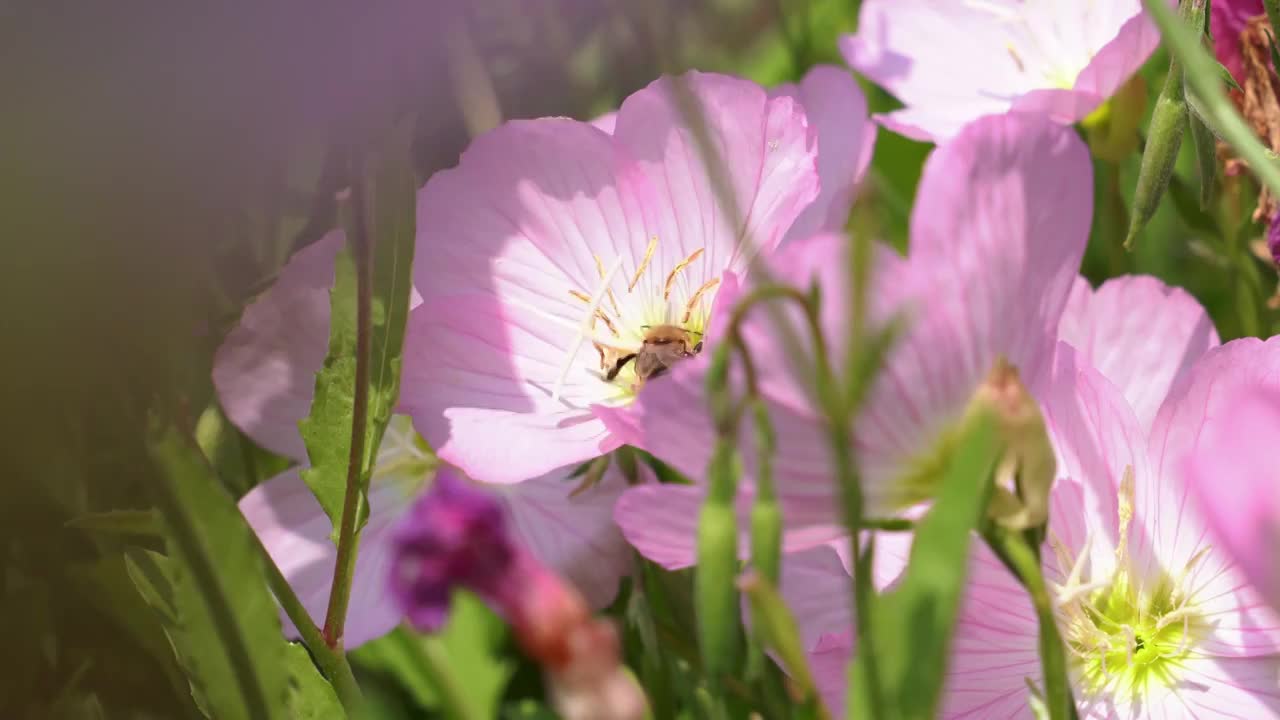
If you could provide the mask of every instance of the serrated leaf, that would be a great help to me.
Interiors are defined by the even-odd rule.
[[[159,517],[154,509],[144,510],[121,510],[87,514],[74,518],[67,522],[67,527],[118,535],[136,535],[152,537],[158,537],[164,534]]]
[[[917,525],[908,566],[901,582],[892,592],[872,596],[873,643],[860,643],[850,696],[851,717],[870,717],[871,698],[864,673],[868,656],[874,653],[886,704],[900,709],[902,718],[934,718],[942,685],[950,642],[968,566],[968,555],[972,532],[984,517],[993,485],[991,475],[995,462],[997,445],[995,427],[989,415],[976,416],[953,456],[932,509]]]
[[[294,720],[335,720],[347,716],[333,688],[322,676],[314,664],[305,647],[296,643],[289,643],[286,650],[288,670],[290,679],[289,703],[290,717]]]
[[[285,648],[275,603],[267,590],[260,558],[248,527],[233,501],[194,445],[171,428],[154,429],[148,448],[155,465],[156,500],[164,519],[167,555],[144,551],[129,553],[129,572],[143,597],[156,609],[199,706],[208,717],[220,720],[289,718],[289,684]]]
[[[361,501],[356,528],[362,527],[367,518],[367,484],[376,453],[398,398],[403,340],[409,305],[416,216],[416,184],[410,160],[411,125],[408,121],[394,131],[368,164],[370,174],[363,181],[368,239],[373,245],[373,281],[371,307],[369,393],[361,474]],[[335,279],[330,295],[330,337],[327,357],[316,377],[312,410],[299,425],[311,465],[301,475],[332,522],[336,543],[345,496],[350,454],[356,375],[357,323],[357,272],[350,248],[351,229],[347,229],[348,245],[335,259]]]

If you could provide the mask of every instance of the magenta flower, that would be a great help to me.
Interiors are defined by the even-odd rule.
[[[1230,344],[1246,346],[1238,350],[1213,356],[1215,369],[1201,371],[1217,382],[1203,381],[1189,390],[1182,409],[1170,423],[1183,425],[1176,439],[1186,439],[1187,460],[1182,474],[1223,551],[1231,555],[1256,590],[1280,612],[1280,564],[1273,550],[1280,545],[1280,477],[1277,473],[1273,440],[1280,427],[1280,384],[1276,379],[1280,349],[1280,340],[1273,338],[1262,345],[1250,340]],[[1193,436],[1185,431],[1197,421],[1203,421],[1203,429]]]
[[[1237,82],[1242,85],[1245,81],[1245,64],[1242,48],[1241,36],[1250,20],[1264,14],[1262,0],[1217,0],[1210,4],[1210,28],[1216,57],[1231,73]]]
[[[953,136],[967,123],[980,116],[1013,112],[1044,113],[1058,122],[1071,124],[1085,117],[1110,96],[1141,67],[1159,43],[1159,32],[1141,10],[1141,0],[1111,0],[1104,2],[1059,2],[1055,0],[957,0],[948,3],[929,0],[868,0],[862,4],[857,33],[843,38],[840,47],[849,65],[899,98],[907,107],[876,119],[891,130],[915,139],[941,141]]]
[[[424,294],[424,310],[414,314],[406,344],[403,404],[418,428],[446,461],[491,482],[514,482],[610,451],[623,443],[592,412],[596,406],[617,407],[631,403],[639,389],[638,362],[627,361],[653,326],[672,324],[687,332],[686,355],[704,338],[711,309],[725,277],[745,271],[752,257],[775,249],[797,222],[814,227],[843,223],[852,199],[849,188],[865,164],[871,133],[854,79],[832,68],[817,68],[799,86],[772,96],[746,80],[694,72],[683,77],[705,115],[707,136],[727,165],[726,181],[735,207],[721,206],[706,165],[676,103],[674,80],[664,77],[628,98],[617,113],[590,124],[557,117],[510,122],[475,140],[456,168],[435,175],[420,194],[416,285]]]
[[[329,291],[333,278],[333,261],[344,240],[338,231],[294,255],[271,288],[248,308],[215,357],[213,379],[226,415],[259,445],[304,464],[307,456],[296,425],[309,413],[316,372],[324,362],[329,326]],[[514,532],[536,557],[573,581],[594,606],[605,606],[615,597],[619,576],[627,570],[629,551],[612,520],[612,506],[626,484],[620,474],[610,471],[600,485],[569,498],[579,481],[568,479],[569,468],[560,468],[526,482],[484,489],[502,509]],[[394,417],[379,449],[370,491],[370,517],[362,534],[346,631],[346,646],[350,648],[387,633],[398,624],[402,615],[384,588],[391,564],[392,530],[429,479],[435,461],[404,415]],[[294,468],[257,486],[240,501],[240,508],[316,622],[323,622],[335,563],[331,523]],[[288,634],[297,635],[293,625],[282,615]],[[415,296],[411,317],[421,311]]]
[[[617,632],[608,621],[594,619],[582,597],[529,554],[512,532],[502,507],[492,495],[476,490],[447,469],[440,472],[434,486],[417,501],[395,530],[390,587],[404,614],[419,630],[436,631],[443,625],[454,590],[472,590],[508,620],[519,644],[545,670],[552,698],[561,715],[569,720],[638,720],[646,716],[645,697],[622,666]]]
[[[904,259],[885,247],[877,253],[870,296],[872,318],[884,319],[892,310],[908,311],[909,328],[874,385],[851,440],[857,451],[869,513],[886,516],[932,497],[933,468],[945,450],[948,431],[999,357],[1014,363],[1034,392],[1045,369],[1088,233],[1092,204],[1088,153],[1071,130],[1031,116],[995,116],[974,123],[930,158],[922,176],[912,222],[911,256]],[[761,389],[778,434],[775,472],[780,501],[789,529],[783,544],[791,551],[840,536],[832,465],[807,372],[792,372],[776,328],[764,312],[751,315],[743,329],[756,360]],[[698,357],[649,387],[632,408],[599,412],[619,438],[653,452],[693,479],[703,477],[714,435],[702,391],[708,359]],[[615,514],[629,541],[648,557],[672,568],[693,561],[692,523],[703,494],[702,486],[655,485],[627,491]],[[769,261],[776,277],[801,288],[817,281],[823,298],[821,322],[839,368],[845,352],[849,289],[845,257],[848,241],[830,234],[788,245]],[[734,277],[726,282],[710,334],[726,321],[729,309],[744,290]],[[748,477],[753,463],[749,432],[742,439]],[[750,502],[749,482],[741,494]]]

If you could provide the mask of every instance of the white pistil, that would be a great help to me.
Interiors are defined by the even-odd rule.
[[[623,261],[619,256],[604,275],[599,286],[591,297],[586,314],[573,339],[565,361],[553,386],[552,395],[552,403],[559,402],[563,385],[577,357],[579,351],[584,341],[592,337],[593,320],[600,305],[609,289],[613,276],[620,270]]]

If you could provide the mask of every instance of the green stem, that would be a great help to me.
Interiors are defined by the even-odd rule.
[[[403,650],[415,663],[436,691],[441,707],[442,716],[454,720],[480,720],[481,716],[471,704],[463,687],[451,664],[441,638],[431,635],[421,636],[405,632],[396,632],[389,636],[401,645]]]
[[[359,540],[357,522],[363,489],[366,433],[368,419],[372,318],[372,240],[367,231],[364,202],[364,180],[357,161],[352,177],[349,201],[353,227],[347,231],[352,248],[357,276],[357,326],[355,379],[349,459],[343,510],[340,525],[335,568],[324,627],[324,637],[330,647],[341,648]]]
[[[1058,631],[1052,605],[1042,573],[1040,561],[1035,551],[1021,534],[990,524],[982,530],[984,539],[1018,577],[1030,594],[1039,624],[1039,650],[1045,682],[1045,702],[1051,720],[1070,720],[1075,714],[1066,664],[1065,646]]]
[[[298,631],[303,644],[311,654],[316,664],[331,683],[341,703],[349,716],[356,716],[363,704],[363,697],[345,655],[327,644],[321,632],[257,534],[252,532],[256,548],[268,572],[268,581],[274,595]]]
[[[1244,158],[1260,181],[1280,196],[1280,166],[1275,155],[1264,147],[1223,92],[1221,78],[1216,64],[1204,48],[1198,35],[1180,21],[1177,14],[1162,0],[1144,0],[1144,5],[1160,29],[1169,51],[1182,64],[1188,86],[1188,99],[1193,108],[1209,128],[1231,146]]]

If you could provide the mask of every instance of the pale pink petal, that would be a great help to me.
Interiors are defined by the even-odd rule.
[[[819,194],[816,133],[798,102],[789,97],[768,98],[764,90],[751,82],[726,76],[692,72],[681,77],[700,109],[712,149],[719,159],[729,186],[734,207],[728,207],[717,198],[712,180],[716,166],[705,163],[678,103],[676,79],[662,78],[626,99],[619,111],[614,136],[636,161],[637,169],[653,189],[652,205],[657,223],[646,228],[658,236],[667,268],[701,248],[706,250],[699,262],[713,268],[744,270],[751,252],[768,252],[775,248],[797,217]]]
[[[809,654],[808,660],[818,693],[832,718],[844,717],[848,669],[848,665],[854,649],[854,640],[850,634],[824,636]]]
[[[609,134],[613,134],[616,124],[617,116],[617,112],[613,111],[599,116],[589,122],[590,124]]]
[[[847,223],[856,188],[870,163],[875,139],[875,126],[868,121],[866,100],[856,82],[847,70],[828,65],[817,65],[809,71],[798,86],[789,84],[770,90],[770,97],[787,96],[800,101],[811,126],[816,129],[818,138],[817,168],[821,183],[820,194],[793,224],[787,234],[787,240],[804,238],[821,231],[841,231]]]
[[[1017,3],[1000,1],[938,3],[927,0],[869,0],[862,5],[857,35],[842,37],[841,50],[851,66],[898,97],[907,107],[882,119],[886,126],[916,139],[941,141],[954,136],[965,124],[979,117],[1013,111],[1041,114],[1068,125],[1084,117],[1141,67],[1158,42],[1158,34],[1136,0],[1101,3],[1059,3],[1048,0]]]
[[[670,484],[647,484],[631,488],[624,493],[614,509],[614,517],[624,537],[646,558],[668,569],[680,569],[694,565],[697,560],[696,552],[698,515],[705,497],[705,487]],[[824,544],[844,535],[844,526],[832,525],[790,527],[799,523],[784,524],[783,553],[798,552]],[[744,559],[750,557],[749,514],[753,496],[749,489],[740,488],[737,503],[739,511],[739,554]]]
[[[317,626],[323,626],[335,567],[336,550],[330,538],[332,525],[295,468],[260,484],[240,500],[239,506],[249,524],[259,536]],[[369,497],[370,511],[368,523],[362,533],[353,581],[344,645],[349,649],[381,636],[398,626],[401,615],[397,606],[386,590],[387,579],[392,567],[392,528],[408,507],[408,500],[399,486],[389,484],[375,485]],[[290,620],[281,611],[281,620],[288,636],[297,637],[298,633]]]
[[[1250,720],[1280,717],[1280,655],[1270,657],[1225,659],[1195,658],[1185,661],[1178,671],[1178,681],[1168,692],[1158,694],[1145,710],[1134,708],[1132,718],[1163,718],[1169,720],[1180,720],[1184,718],[1212,718],[1226,720]]]
[[[1239,559],[1210,532],[1210,520],[1192,492],[1185,472],[1189,456],[1212,478],[1214,493],[1230,493],[1230,480],[1235,472],[1249,474],[1251,467],[1268,467],[1264,452],[1256,449],[1258,465],[1250,466],[1251,456],[1244,451],[1216,457],[1199,446],[1230,448],[1226,444],[1262,438],[1266,430],[1243,426],[1241,396],[1280,392],[1280,337],[1264,342],[1250,338],[1234,341],[1208,352],[1183,383],[1176,386],[1158,415],[1151,438],[1151,455],[1160,468],[1162,481],[1143,494],[1140,486],[1137,508],[1153,540],[1148,572],[1162,571],[1187,578],[1183,582],[1196,607],[1213,627],[1212,636],[1200,644],[1209,652],[1229,656],[1253,656],[1280,652],[1280,618],[1248,581],[1248,574],[1271,559],[1259,546],[1249,547]],[[1245,502],[1264,513],[1274,491],[1226,502]],[[1228,518],[1233,532],[1248,528],[1247,514]],[[1275,474],[1267,472],[1263,477],[1270,480]],[[1197,553],[1204,553],[1193,565]]]
[[[212,377],[226,416],[260,446],[295,460],[306,460],[306,451],[297,424],[310,413],[316,373],[323,365],[327,350],[329,331],[330,290],[334,277],[334,259],[345,241],[341,231],[334,231],[294,255],[282,269],[275,283],[257,300],[246,307],[238,325],[229,334],[214,356]]]
[[[945,718],[997,718],[1030,717],[1027,678],[1041,687],[1040,662],[1037,646],[1038,622],[1026,591],[983,543],[975,541],[972,548],[967,581],[951,644],[950,659],[944,682],[941,716]]]
[[[1134,411],[1144,432],[1149,430],[1157,412],[1175,381],[1207,351],[1221,342],[1206,311],[1189,293],[1148,276],[1124,276],[1106,281],[1094,292],[1083,279],[1078,279],[1059,329],[1059,337],[1073,346],[1095,367],[1120,388]]]
[[[602,608],[611,603],[616,595],[620,578],[630,569],[630,549],[613,520],[614,505],[627,486],[625,479],[616,469],[610,469],[598,485],[583,490],[574,497],[570,497],[583,478],[569,478],[570,467],[542,477],[494,489],[506,509],[514,531],[526,547],[544,563],[575,585],[593,607]]]
[[[1188,455],[1184,470],[1184,480],[1190,487],[1222,550],[1232,556],[1244,574],[1271,604],[1273,608],[1280,609],[1280,562],[1266,549],[1280,547],[1280,478],[1277,474],[1273,444],[1280,431],[1280,387],[1242,385],[1225,392],[1218,404],[1226,411],[1216,421],[1206,422]]]

